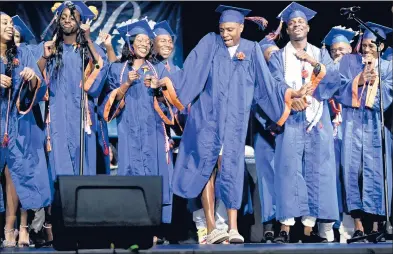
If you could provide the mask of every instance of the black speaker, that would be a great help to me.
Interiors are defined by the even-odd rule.
[[[53,247],[57,250],[96,249],[108,249],[114,244],[115,248],[127,248],[138,245],[140,249],[150,248],[153,243],[153,237],[161,225],[162,209],[162,178],[158,176],[59,176],[55,188],[55,195],[52,207]]]

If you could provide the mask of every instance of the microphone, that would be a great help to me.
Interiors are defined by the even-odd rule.
[[[349,13],[353,13],[358,11],[362,8],[358,6],[352,6],[354,7],[342,8],[340,9],[340,13],[341,15],[345,15]]]

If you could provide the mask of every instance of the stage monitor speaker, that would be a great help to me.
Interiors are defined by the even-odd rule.
[[[133,245],[138,245],[141,250],[152,247],[153,237],[161,224],[162,210],[162,176],[113,176],[99,175],[97,176],[59,176],[55,188],[55,195],[52,207],[53,247],[58,250],[93,249],[107,249],[114,244],[115,248],[128,248]]]

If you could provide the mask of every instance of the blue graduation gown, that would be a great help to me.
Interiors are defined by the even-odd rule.
[[[336,98],[343,106],[343,138],[341,158],[344,174],[344,182],[346,193],[346,204],[349,211],[360,209],[368,213],[381,215],[385,215],[383,177],[382,154],[381,127],[379,102],[380,96],[378,86],[373,86],[367,85],[361,98],[363,86],[358,86],[358,76],[363,70],[362,57],[359,55],[345,55],[340,62],[340,67],[341,81],[344,86],[340,89]],[[393,97],[392,78],[392,62],[381,59],[381,66],[383,99],[385,110],[392,104]],[[391,156],[386,156],[388,165],[391,165],[388,169],[389,200],[391,203],[391,185],[392,181]],[[388,132],[386,142],[386,147],[391,147],[391,140]],[[359,174],[362,174],[361,186],[359,186]]]
[[[338,207],[340,215],[340,221],[341,219],[341,214],[346,210],[344,206],[343,196],[344,194],[344,189],[342,181],[342,176],[341,157],[342,135],[343,137],[342,128],[342,123],[337,126],[333,122],[333,120],[336,116],[335,110],[339,110],[340,105],[333,97],[330,102],[329,100],[329,110],[331,117],[333,129],[337,127],[336,134],[337,135],[333,135],[334,137],[334,149],[335,153],[336,171],[337,196],[338,202]],[[334,67],[338,70],[339,70],[339,63],[334,63]],[[340,86],[341,83],[338,83],[337,86]],[[332,103],[334,103],[334,109]],[[341,116],[342,118],[342,114],[341,112]]]
[[[276,220],[282,220],[294,217],[306,216],[310,216],[322,219],[335,220],[339,219],[337,197],[337,195],[331,195],[336,192],[336,173],[334,147],[333,134],[333,130],[327,100],[333,96],[334,92],[338,89],[337,85],[340,81],[339,73],[334,68],[333,63],[327,51],[319,49],[309,43],[315,55],[314,58],[326,67],[326,74],[314,91],[313,97],[320,101],[324,101],[323,106],[323,113],[318,123],[313,127],[309,133],[306,132],[307,124],[305,111],[301,112],[292,111],[284,126],[284,131],[276,136],[275,169],[275,176],[274,180],[276,200]],[[278,80],[285,80],[284,75],[284,64],[283,53],[285,48],[273,53],[270,59],[269,66],[273,76]]]
[[[270,128],[273,123],[271,121],[261,109],[258,105],[252,107],[253,118],[254,126],[253,124],[254,136],[254,149],[259,195],[261,202],[261,221],[266,222],[275,219],[276,206],[275,201],[274,178],[274,164],[275,142],[275,137],[271,132]]]
[[[220,183],[219,188],[221,198],[228,209],[239,209],[241,205],[243,189],[244,173],[244,149],[251,104],[253,99],[258,103],[272,120],[283,122],[289,112],[287,104],[290,95],[285,84],[274,80],[270,74],[260,48],[257,43],[242,39],[234,57],[230,58],[228,50],[220,36],[214,33],[208,33],[198,44],[189,55],[185,61],[183,69],[173,74],[167,84],[168,91],[175,91],[178,100],[182,106],[178,106],[181,110],[199,95],[198,99],[192,105],[183,134],[175,169],[173,183],[174,193],[185,198],[193,198],[198,196],[208,181],[218,157],[221,148],[223,145],[222,168],[216,179]],[[243,55],[245,59],[238,59],[238,55]]]
[[[49,79],[49,122],[51,150],[49,153],[49,162],[53,181],[55,181],[57,175],[79,175],[80,149],[80,102],[81,92],[80,88],[82,72],[82,61],[79,50],[75,50],[73,45],[63,44],[62,65],[58,71],[55,70],[55,60],[49,62],[44,74]],[[88,121],[90,125],[91,133],[89,134],[85,132],[85,146],[84,175],[96,175],[96,145],[97,117],[95,111],[95,103],[94,99],[100,95],[108,69],[108,65],[106,56],[104,52],[98,45],[94,44],[95,49],[100,56],[98,60],[99,68],[97,69],[90,63],[91,71],[85,82],[85,90],[87,95],[88,115]],[[43,50],[41,43],[37,50]],[[43,55],[36,53],[37,56]]]
[[[7,165],[18,196],[23,209],[37,209],[49,205],[51,198],[49,180],[43,142],[43,131],[42,120],[38,103],[43,96],[46,90],[46,84],[41,76],[31,51],[23,44],[17,48],[17,58],[20,64],[12,71],[12,87],[8,89],[0,88],[0,131],[1,143],[5,132],[9,90],[11,91],[9,116],[8,123],[8,130],[9,140],[8,145],[0,148],[0,172]],[[39,80],[35,92],[30,92],[28,88],[28,82],[21,88],[22,80],[19,75],[26,66],[34,70]],[[0,70],[1,74],[5,74],[6,65],[1,61],[0,64]],[[0,206],[0,211],[4,211],[3,202],[1,199]],[[0,196],[2,196],[2,192],[0,188]]]
[[[100,112],[107,122],[117,116],[118,138],[118,175],[147,176],[159,175],[163,177],[163,205],[162,222],[167,223],[171,223],[172,203],[172,193],[171,182],[173,170],[171,151],[168,151],[169,163],[167,163],[165,147],[166,141],[166,134],[163,121],[155,110],[153,103],[153,93],[152,89],[146,87],[143,82],[144,78],[147,74],[153,75],[153,72],[146,63],[138,69],[140,79],[134,82],[131,87],[127,90],[125,97],[121,102],[117,102],[114,98],[116,96],[117,90],[127,79],[128,73],[131,69],[130,65],[123,63],[113,63],[110,68],[107,80],[109,84],[110,90],[102,106],[100,106]],[[169,74],[162,63],[154,66],[160,78]],[[124,67],[123,77],[120,76]],[[126,105],[120,106],[123,102]]]
[[[108,132],[108,128],[107,123],[100,114],[97,114],[97,139],[99,147],[98,151],[97,149],[97,154],[101,154],[101,155],[104,160],[104,162],[105,174],[110,175],[110,162],[109,145],[110,145]],[[103,90],[97,101],[97,105],[98,106],[101,105],[104,100],[106,96],[107,90],[106,92],[107,88],[108,87],[104,86]],[[98,107],[97,107],[97,111],[99,110]]]

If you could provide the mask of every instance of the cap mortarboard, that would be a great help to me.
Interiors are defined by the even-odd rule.
[[[153,32],[156,35],[154,36],[163,35],[167,35],[171,36],[174,41],[176,37],[176,35],[175,34],[170,27],[167,21],[165,20],[160,22],[156,24],[155,24]]]
[[[62,11],[70,5],[74,5],[76,10],[80,13],[82,22],[83,21],[85,21],[88,19],[93,20],[95,17],[95,13],[92,12],[87,5],[80,1],[65,1],[55,10],[55,14],[57,11],[58,15],[60,15]]]
[[[344,42],[348,44],[350,44],[350,42],[356,34],[356,32],[345,29],[333,27],[326,36],[322,42],[323,43],[330,46],[336,43],[340,42]]]
[[[278,19],[282,20],[287,23],[292,19],[295,18],[300,17],[306,20],[307,21],[311,20],[317,13],[314,11],[295,2],[293,2],[287,6],[277,17]]]
[[[119,33],[125,41],[129,41],[129,37],[132,36],[139,34],[144,34],[148,36],[152,39],[154,38],[154,35],[147,21],[145,19],[129,24],[119,27],[117,29]]]
[[[14,29],[15,29],[20,33],[24,40],[28,42],[33,39],[35,39],[35,37],[31,30],[28,27],[18,15],[16,15],[12,17],[12,18],[14,25]]]
[[[386,60],[391,61],[393,56],[393,49],[390,47],[388,47],[385,51],[382,56],[382,58]]]
[[[386,34],[392,33],[393,29],[371,22],[367,22],[366,24],[373,30],[378,32],[385,40],[386,38]],[[366,29],[364,32],[363,37],[363,39],[367,39],[376,40],[376,36],[370,31]],[[364,28],[366,27],[362,26],[360,27]]]
[[[249,14],[252,11],[248,9],[239,8],[230,6],[221,5],[217,7],[216,12],[221,13],[221,18],[220,16],[219,24],[229,22],[233,22],[241,24],[245,23],[244,22],[244,17]]]

